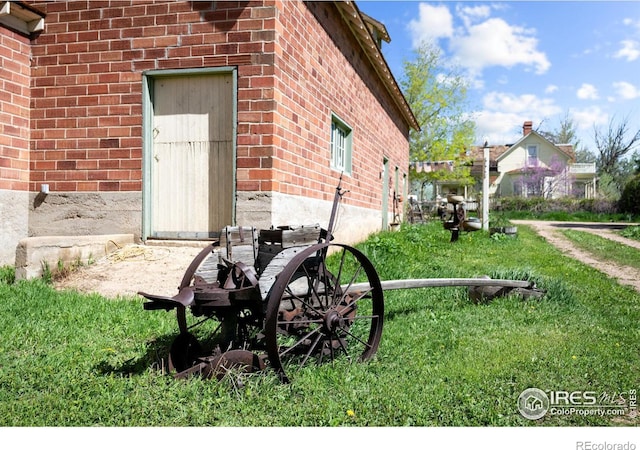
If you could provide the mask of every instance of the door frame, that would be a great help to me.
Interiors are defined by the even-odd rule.
[[[153,106],[155,80],[165,77],[175,77],[195,75],[220,74],[232,74],[232,111],[233,117],[232,124],[232,161],[233,167],[232,184],[232,226],[236,221],[236,197],[237,141],[237,67],[226,67],[156,70],[145,71],[142,75],[142,223],[141,238],[144,242],[151,236],[152,226],[152,210],[153,206],[151,189],[152,185],[153,126],[154,112]]]
[[[389,202],[388,204],[390,190],[389,181],[389,175],[390,163],[389,158],[383,156],[382,179],[383,183],[382,184],[382,220],[381,227],[383,231],[387,231],[389,224],[389,212],[388,214]]]

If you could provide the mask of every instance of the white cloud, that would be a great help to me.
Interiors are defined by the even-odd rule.
[[[458,6],[457,10],[460,14],[470,18],[484,18],[489,17],[491,9],[489,5],[481,5],[479,6],[463,6],[465,7]]]
[[[501,145],[513,143],[522,136],[521,127],[525,119],[522,118],[519,114],[507,111],[492,111],[487,110],[476,113],[474,121],[475,121],[478,140],[483,142],[486,140],[491,145]]]
[[[594,126],[599,126],[608,123],[608,114],[603,111],[599,106],[593,106],[586,108],[571,109],[570,114],[578,130],[592,130]]]
[[[410,21],[408,25],[414,48],[426,41],[432,41],[445,38],[449,39],[449,49],[452,53],[452,60],[461,67],[469,70],[471,79],[477,79],[484,68],[495,66],[511,67],[522,65],[533,70],[538,74],[546,73],[551,65],[545,53],[537,49],[538,41],[535,37],[536,30],[511,25],[501,18],[490,18],[491,11],[500,7],[487,5],[456,7],[457,16],[462,22],[461,26],[454,27],[454,18],[449,7],[445,5],[436,6],[421,2],[418,7],[418,18]]]
[[[483,110],[475,113],[475,120],[478,136],[488,140],[490,144],[498,145],[512,143],[522,137],[522,126],[525,121],[532,120],[534,124],[539,123],[545,118],[554,116],[561,113],[562,109],[551,99],[541,98],[531,94],[517,95],[501,92],[490,92],[483,97]]]
[[[546,87],[544,92],[547,94],[550,94],[555,92],[559,89],[557,85],[555,85],[551,84]]]
[[[633,40],[624,40],[620,42],[621,47],[614,55],[615,58],[622,58],[629,62],[633,61],[640,58],[640,42]]]
[[[423,42],[446,37],[451,37],[453,34],[453,18],[447,6],[433,6],[423,3],[419,3],[419,16],[417,20],[411,20],[408,25],[412,38],[412,43],[415,49]]]
[[[594,100],[599,98],[597,90],[593,85],[587,83],[583,83],[576,93],[577,98],[584,100]]]
[[[463,7],[459,6],[456,7],[456,11],[463,21],[466,27],[470,27],[471,23],[477,20],[486,18],[490,16],[491,8],[487,5],[481,5],[479,6],[467,6]]]
[[[487,110],[506,111],[512,112],[521,115],[529,116],[529,118],[524,120],[533,120],[537,117],[548,117],[560,113],[561,109],[552,99],[540,98],[532,94],[515,95],[510,93],[496,92],[490,92],[483,97],[483,105]]]
[[[631,26],[639,29],[640,31],[640,20],[635,20],[630,18],[627,18],[623,19],[623,24],[629,26]]]
[[[623,100],[631,100],[640,97],[640,89],[628,82],[620,81],[622,82],[614,82],[613,87],[616,91],[619,98]]]
[[[454,35],[451,41],[451,48],[455,54],[455,59],[461,66],[469,68],[473,74],[477,74],[486,67],[497,66],[512,67],[518,65],[532,66],[537,74],[545,73],[551,65],[545,54],[537,50],[537,39],[533,37],[533,30],[510,25],[501,18],[491,18],[483,22],[468,27],[465,34]]]

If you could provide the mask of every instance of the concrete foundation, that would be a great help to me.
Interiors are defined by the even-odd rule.
[[[15,264],[16,247],[20,239],[28,235],[28,224],[29,196],[28,192],[0,190],[0,266],[11,265]]]
[[[132,234],[136,242],[140,242],[142,210],[142,194],[138,192],[93,192],[89,193],[67,192],[50,192],[49,194],[35,193],[30,193],[29,227],[27,236],[74,236],[112,234]]]
[[[0,265],[15,263],[17,278],[29,278],[41,276],[44,261],[53,269],[61,262],[70,263],[78,261],[85,262],[90,258],[96,259],[108,252],[108,241],[120,244],[139,242],[142,228],[142,197],[140,192],[89,193],[51,192],[47,194],[10,192],[0,192],[0,216],[3,232],[0,238]],[[266,229],[272,226],[288,225],[295,226],[317,224],[327,228],[333,202],[269,192],[238,192],[236,202],[236,225],[253,226]],[[341,203],[333,229],[337,243],[354,244],[367,238],[370,234],[380,231],[382,220],[380,211],[351,206]]]
[[[16,268],[16,279],[23,279],[36,278],[42,276],[45,265],[53,271],[57,270],[58,264],[62,264],[66,267],[72,264],[80,263],[85,264],[102,257],[113,251],[126,245],[134,243],[134,236],[130,234],[114,234],[110,235],[80,236],[49,236],[25,238],[19,241],[15,254]]]
[[[328,225],[333,202],[314,199],[310,199],[273,192],[269,193],[259,192],[238,192],[237,196],[236,219],[237,225],[252,226],[259,228],[268,228],[272,226],[289,225],[296,226],[314,224],[318,223],[325,229]],[[382,216],[380,211],[351,206],[341,203],[339,208],[334,226],[334,234],[337,242],[345,244],[353,244],[364,240],[371,234],[381,230]]]

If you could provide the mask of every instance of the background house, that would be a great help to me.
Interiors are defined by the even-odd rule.
[[[490,196],[541,196],[547,198],[556,198],[566,196],[573,196],[591,198],[595,195],[596,181],[596,171],[595,164],[575,164],[575,154],[572,144],[554,144],[532,129],[532,121],[525,121],[523,125],[523,136],[514,144],[489,146],[490,160]],[[482,186],[483,155],[485,147],[480,146],[470,149],[474,159],[472,174],[478,182],[477,186]]]
[[[0,264],[13,264],[17,241],[28,236],[93,235],[130,232],[138,240],[174,238],[196,239],[211,238],[227,224],[264,226],[318,222],[326,226],[337,180],[343,173],[343,186],[351,192],[344,199],[335,234],[343,242],[353,242],[385,227],[394,218],[393,193],[406,194],[409,129],[419,127],[378,47],[388,36],[379,23],[361,14],[354,2],[255,1],[239,2],[101,0],[52,2],[0,2],[10,20],[0,21],[0,215],[3,230],[0,240]]]

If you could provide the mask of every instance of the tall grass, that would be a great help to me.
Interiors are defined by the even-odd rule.
[[[519,227],[519,238],[494,242],[483,231],[462,236],[458,242],[449,244],[449,234],[438,224],[404,226],[400,232],[375,234],[359,246],[373,261],[382,279],[491,276],[534,279],[548,293],[542,300],[526,301],[510,295],[479,306],[470,301],[465,288],[436,288],[385,292],[385,326],[379,351],[371,362],[352,364],[343,361],[291,371],[292,384],[282,385],[271,370],[261,374],[231,376],[220,382],[197,379],[176,380],[162,372],[163,360],[177,329],[175,315],[161,311],[143,311],[141,298],[110,299],[67,291],[58,292],[41,281],[15,282],[3,274],[0,284],[0,426],[266,426],[570,426],[632,424],[636,419],[628,417],[619,422],[607,417],[549,416],[533,422],[518,414],[517,399],[522,390],[533,386],[544,390],[622,392],[640,386],[638,343],[640,312],[640,298],[635,291],[619,285],[598,272],[562,255],[525,227]]]

